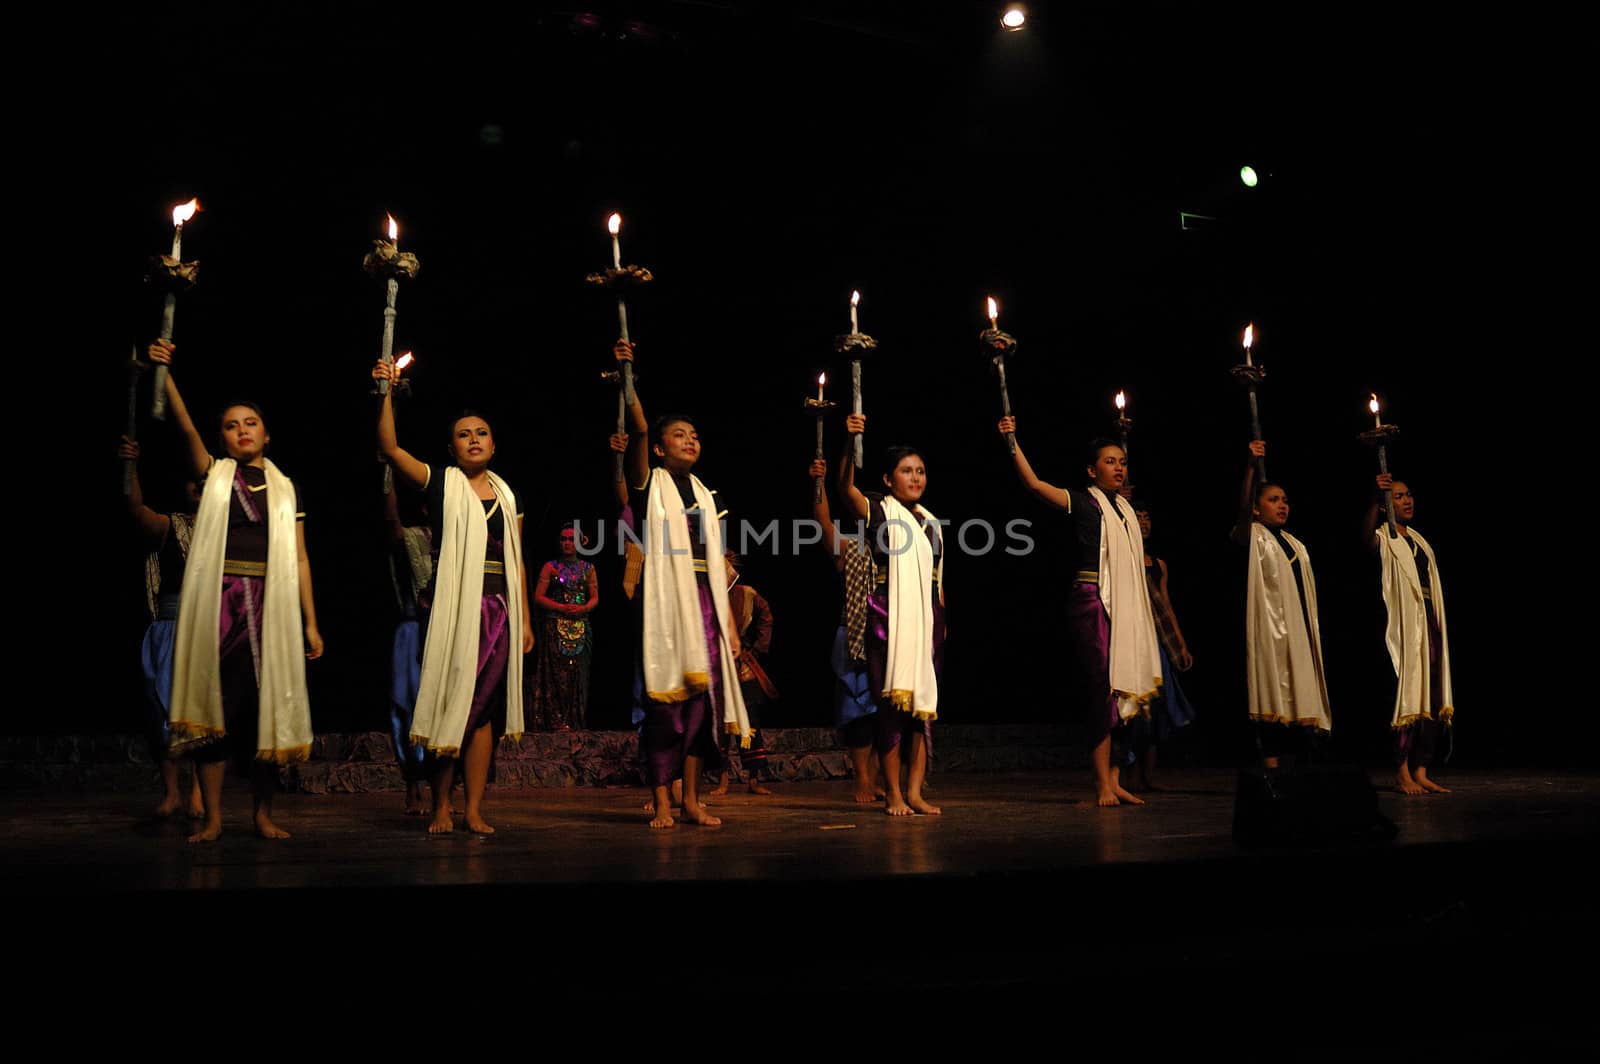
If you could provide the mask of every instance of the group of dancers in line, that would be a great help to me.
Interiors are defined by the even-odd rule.
[[[322,655],[298,489],[265,454],[271,435],[258,405],[232,402],[220,412],[221,458],[211,455],[169,372],[163,387],[192,468],[191,513],[160,514],[144,505],[136,477],[128,505],[154,550],[148,574],[152,619],[143,654],[154,701],[165,709],[162,813],[184,810],[201,823],[189,841],[213,841],[222,833],[221,791],[229,760],[251,775],[255,832],[268,839],[288,837],[271,816],[279,764],[308,758],[312,741],[304,662]],[[591,633],[586,620],[600,599],[593,566],[578,557],[577,529],[563,528],[560,557],[540,569],[532,596],[548,618],[537,641],[522,543],[522,501],[492,468],[496,439],[486,419],[468,411],[451,422],[448,464],[423,461],[398,443],[391,386],[379,402],[376,439],[394,478],[420,491],[421,524],[407,527],[392,496],[387,502],[401,622],[395,639],[394,734],[407,779],[407,811],[423,814],[421,781],[431,789],[430,833],[455,828],[454,785],[464,783],[464,824],[470,832],[493,833],[482,808],[497,739],[525,731],[523,660],[540,642],[535,699],[547,727],[581,727]],[[694,474],[702,449],[693,418],[672,413],[649,421],[636,393],[627,408],[627,430],[610,437],[626,473],[615,489],[628,552],[622,585],[638,621],[634,711],[653,827],[720,824],[699,793],[702,773],[723,763],[718,738],[763,760],[754,708],[776,692],[759,661],[772,627],[765,601],[743,585],[724,546],[717,495]],[[940,814],[924,794],[945,637],[944,536],[923,497],[929,479],[923,456],[913,447],[889,447],[877,483],[862,485],[848,445],[832,478],[844,522],[836,525],[827,491],[815,492],[812,512],[843,581],[843,605],[832,653],[839,735],[850,752],[857,802],[879,802],[889,816]],[[1085,487],[1061,487],[1039,478],[1019,443],[1012,458],[1023,487],[1071,521],[1080,559],[1066,596],[1068,643],[1079,660],[1082,685],[1072,696],[1090,728],[1095,797],[1101,807],[1144,803],[1123,784],[1122,771],[1195,716],[1176,680],[1193,662],[1167,593],[1167,566],[1146,551],[1150,514],[1126,498],[1127,458],[1117,442],[1097,438],[1085,452]],[[1254,461],[1247,466],[1233,538],[1248,551],[1246,636],[1249,708],[1268,769],[1304,756],[1312,735],[1332,729],[1310,555],[1285,528],[1290,510],[1284,488],[1259,476]],[[1442,589],[1432,548],[1410,524],[1415,503],[1406,483],[1380,475],[1376,488],[1394,499],[1394,525],[1379,527],[1376,500],[1368,513],[1369,540],[1381,560],[1389,649],[1398,680],[1393,716],[1399,789],[1408,794],[1446,791],[1427,775],[1453,714]],[[195,784],[186,797],[178,787],[180,758],[195,762]],[[147,349],[151,362],[171,366],[174,346],[158,340]],[[395,384],[399,370],[380,360],[370,377]],[[851,441],[866,430],[864,413],[845,419]],[[634,360],[633,346],[624,339],[613,348],[618,362]],[[1015,442],[1018,422],[1008,415],[997,429]],[[827,463],[818,458],[809,475],[827,480]],[[123,457],[137,459],[137,446],[124,440]]]

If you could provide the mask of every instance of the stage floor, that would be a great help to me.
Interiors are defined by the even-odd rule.
[[[25,892],[153,890],[635,883],[664,881],[733,882],[849,881],[904,877],[954,878],[1064,872],[1131,865],[1266,860],[1274,854],[1240,850],[1231,839],[1234,774],[1190,769],[1166,774],[1145,806],[1101,810],[1090,803],[1085,774],[947,775],[928,790],[945,815],[890,818],[876,805],[855,805],[848,783],[775,784],[773,797],[751,796],[739,786],[712,804],[723,825],[649,830],[643,788],[490,790],[485,812],[498,833],[487,838],[466,833],[429,837],[422,819],[404,816],[399,793],[278,796],[274,816],[295,837],[278,843],[256,839],[249,830],[249,794],[231,783],[225,797],[228,832],[217,844],[187,845],[190,823],[181,817],[158,821],[148,814],[154,795],[17,792],[0,820],[6,843],[5,888]],[[1444,777],[1455,793],[1411,798],[1380,788],[1381,808],[1400,828],[1394,844],[1361,846],[1362,851],[1394,853],[1423,846],[1558,843],[1592,835],[1600,821],[1600,778],[1575,774],[1455,772]]]
[[[1399,1036],[1430,1047],[1587,1045],[1587,979],[1570,974],[1600,950],[1600,906],[1588,872],[1600,819],[1600,776],[1567,773],[1450,771],[1453,795],[1412,798],[1381,790],[1381,809],[1399,825],[1398,838],[1306,850],[1246,851],[1232,843],[1233,772],[1196,770],[1169,773],[1145,806],[1101,810],[1088,803],[1085,773],[948,774],[929,792],[944,816],[887,818],[878,806],[855,806],[848,783],[786,784],[764,799],[737,790],[713,804],[722,827],[649,830],[642,788],[492,790],[486,811],[498,834],[429,837],[394,794],[280,796],[275,815],[295,837],[268,843],[248,831],[249,792],[231,786],[226,795],[229,831],[218,844],[189,846],[183,818],[155,821],[146,812],[155,795],[14,791],[2,817],[5,891],[56,943],[50,956],[71,979],[89,954],[136,953],[155,964],[147,935],[246,935],[288,951],[294,972],[362,971],[374,993],[395,965],[415,965],[423,940],[443,927],[464,958],[512,972],[543,1000],[646,1005],[657,987],[644,972],[692,973],[712,993],[749,993],[778,1010],[799,1003],[826,1010],[884,989],[961,1003],[936,1022],[980,1029],[1002,1010],[1023,1030],[1115,1013],[1106,1037],[1149,1036],[1138,1017],[1161,1015],[1166,1035],[1237,1045],[1241,1015],[1252,1033],[1303,1037],[1310,1009],[1319,1045],[1368,1045],[1415,1009],[1418,1022]],[[749,1003],[724,1013],[737,1026]],[[181,973],[182,950],[165,955]]]

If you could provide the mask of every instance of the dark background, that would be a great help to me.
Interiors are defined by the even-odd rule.
[[[705,446],[698,472],[739,516],[760,524],[809,514],[812,427],[799,406],[825,368],[831,399],[848,400],[848,367],[829,352],[859,287],[862,325],[882,346],[865,367],[870,452],[903,440],[925,449],[931,509],[952,520],[1032,518],[1039,554],[952,559],[947,578],[952,633],[939,715],[948,723],[1067,720],[1060,596],[1074,563],[1054,516],[1024,496],[994,428],[999,397],[975,339],[989,292],[1021,346],[1010,373],[1023,442],[1043,477],[1077,484],[1084,441],[1111,428],[1114,391],[1130,394],[1132,477],[1156,511],[1156,539],[1197,664],[1182,682],[1201,712],[1201,753],[1223,761],[1241,750],[1244,558],[1228,541],[1249,432],[1245,400],[1229,376],[1244,323],[1256,322],[1270,471],[1289,488],[1294,531],[1314,554],[1338,743],[1349,755],[1382,760],[1392,699],[1376,567],[1358,535],[1376,464],[1358,439],[1373,389],[1403,431],[1390,462],[1418,493],[1418,524],[1438,550],[1451,622],[1459,759],[1472,764],[1578,761],[1596,728],[1571,691],[1576,626],[1551,621],[1582,563],[1562,564],[1536,491],[1549,459],[1504,427],[1534,412],[1526,372],[1541,343],[1503,324],[1521,310],[1502,282],[1538,196],[1506,187],[1501,161],[1515,124],[1486,48],[1495,28],[1344,8],[1106,3],[1036,5],[1025,33],[1001,33],[996,4],[637,3],[568,8],[455,5],[415,16],[384,4],[193,11],[173,4],[119,9],[59,37],[65,64],[27,105],[55,202],[21,209],[50,256],[75,255],[42,286],[71,300],[27,347],[52,452],[82,465],[86,520],[58,522],[67,576],[24,564],[24,583],[72,652],[88,647],[58,711],[10,715],[8,731],[134,730],[142,609],[137,552],[124,532],[112,455],[125,401],[120,361],[155,334],[161,296],[141,281],[144,260],[170,243],[170,206],[197,195],[205,209],[185,230],[184,256],[203,262],[201,284],[179,302],[177,374],[205,432],[223,401],[249,395],[266,406],[276,462],[302,486],[326,657],[309,668],[317,730],[383,727],[390,622],[367,374],[381,338],[382,288],[359,267],[388,210],[423,268],[400,292],[396,350],[416,350],[415,398],[401,408],[401,440],[418,455],[441,458],[450,415],[471,405],[494,422],[502,472],[527,502],[529,559],[550,557],[560,521],[609,517],[610,356],[615,309],[582,279],[610,262],[605,215],[622,210],[624,260],[650,266],[658,280],[629,305],[646,410],[693,412]],[[813,548],[796,557],[752,553],[745,571],[779,618],[772,672],[787,696],[767,724],[827,724],[837,589],[829,561]],[[603,558],[591,724],[624,728],[631,652],[614,559]],[[168,428],[142,425],[152,501],[173,497],[179,454]],[[46,413],[62,393],[78,397],[66,422]],[[1237,180],[1243,162],[1264,175],[1254,190]],[[1180,210],[1215,218],[1185,231]]]

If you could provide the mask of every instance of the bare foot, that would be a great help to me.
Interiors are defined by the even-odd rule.
[[[902,816],[911,816],[913,811],[903,798],[896,796],[885,799],[885,810],[886,814],[893,817]]]
[[[213,820],[209,820],[198,830],[189,836],[187,841],[191,843],[216,841],[222,833],[222,825],[220,817]]]
[[[290,833],[280,828],[271,820],[270,816],[263,812],[257,812],[254,817],[256,833],[261,838],[274,840],[291,838]]]
[[[911,809],[918,813],[929,815],[941,815],[942,809],[929,803],[919,795],[915,796],[908,795],[906,800]]]
[[[179,797],[175,794],[170,794],[163,799],[155,809],[153,815],[159,818],[164,818],[170,816],[176,812],[182,803]]]
[[[476,834],[486,835],[495,834],[495,829],[491,826],[478,814],[469,812],[465,817],[465,825],[468,830]]]
[[[728,776],[723,775],[717,787],[707,792],[707,797],[720,797],[725,796],[729,790]]]
[[[653,829],[672,827],[675,823],[674,819],[669,810],[664,810],[657,814],[650,822],[650,827]]]
[[[1451,793],[1450,789],[1444,787],[1433,781],[1427,776],[1426,769],[1419,767],[1414,774],[1415,783],[1427,791],[1433,793]]]
[[[1097,805],[1104,808],[1114,807],[1118,805],[1117,788],[1109,786],[1099,788],[1097,798]]]
[[[1422,795],[1426,790],[1414,779],[1406,766],[1402,764],[1396,773],[1396,787],[1400,793],[1410,796]]]
[[[1115,796],[1119,802],[1125,802],[1129,804],[1140,805],[1145,804],[1143,800],[1134,795],[1116,783],[1113,788]]]
[[[201,820],[205,818],[206,814],[203,797],[197,792],[190,797],[186,805],[186,817],[191,820]]]
[[[453,810],[447,802],[435,810],[427,829],[429,834],[445,834],[452,833],[454,829]]]
[[[752,777],[748,783],[748,789],[749,793],[756,795],[770,796],[774,793],[759,782],[759,781]]]
[[[408,784],[407,789],[405,807],[405,816],[420,816],[427,815],[429,811],[428,807],[424,804],[420,786],[415,784]]]
[[[871,790],[863,791],[859,789],[855,791],[853,801],[859,804],[871,804],[880,800],[885,796],[880,792]]]
[[[703,803],[698,802],[692,803],[685,802],[683,809],[683,814],[686,821],[702,826],[717,826],[722,823],[720,819],[709,814]]]

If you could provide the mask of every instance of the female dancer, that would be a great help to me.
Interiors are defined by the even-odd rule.
[[[1086,451],[1088,486],[1083,490],[1061,488],[1037,478],[1018,442],[1013,463],[1025,487],[1047,504],[1068,514],[1076,534],[1079,556],[1076,577],[1068,595],[1069,617],[1077,636],[1075,643],[1083,675],[1098,806],[1111,807],[1121,803],[1144,804],[1120,784],[1120,767],[1126,760],[1129,721],[1148,714],[1148,704],[1162,685],[1159,649],[1143,566],[1143,540],[1133,508],[1119,493],[1126,478],[1126,457],[1120,445],[1099,438]],[[1015,418],[1007,417],[998,422],[1001,435],[1015,434]]]
[[[482,817],[482,802],[491,766],[496,732],[517,737],[523,732],[522,659],[535,643],[521,551],[522,515],[511,487],[488,467],[496,449],[490,425],[481,417],[467,412],[453,421],[450,442],[453,465],[437,466],[422,462],[397,444],[392,395],[400,374],[397,368],[380,360],[372,369],[372,378],[392,382],[380,403],[377,443],[400,477],[423,489],[427,497],[434,555],[434,574],[422,604],[425,611],[422,672],[412,728],[412,739],[425,745],[434,762],[429,778],[434,808],[429,833],[448,833],[454,829],[450,787],[458,759],[465,770],[465,824],[470,831],[485,835],[495,831]]]
[[[542,611],[544,637],[537,660],[533,700],[540,730],[579,730],[585,727],[593,637],[590,615],[599,603],[597,574],[593,565],[578,556],[578,531],[571,523],[560,530],[559,557],[541,567],[533,598]]]
[[[271,438],[259,406],[239,402],[223,408],[220,426],[225,458],[213,459],[192,421],[171,374],[166,384],[169,407],[188,445],[195,478],[205,478],[182,585],[175,646],[170,729],[173,749],[196,761],[207,817],[190,842],[214,841],[222,832],[221,794],[227,756],[248,764],[254,795],[253,820],[258,835],[273,840],[290,836],[271,819],[278,764],[308,759],[313,737],[305,681],[305,660],[321,657],[324,647],[316,619],[298,490],[264,454]],[[171,365],[173,345],[158,339],[147,350],[151,361]]]
[[[398,491],[390,478],[386,477],[384,495],[385,539],[390,579],[399,615],[396,625],[391,658],[390,713],[391,736],[406,789],[405,815],[418,817],[430,811],[422,802],[422,784],[427,774],[426,749],[412,740],[412,725],[421,676],[421,609],[419,604],[433,577],[432,532],[428,525],[425,505],[415,519],[421,523],[408,525],[400,517]]]
[[[761,658],[770,652],[774,623],[770,605],[752,585],[740,583],[740,558],[730,549],[724,556],[729,608],[742,650],[737,661],[740,686],[752,732],[751,744],[739,752],[740,762],[747,775],[747,789],[753,795],[769,795],[773,793],[760,781],[769,760],[757,713],[759,707],[778,698],[780,693],[762,665]],[[728,792],[730,769],[726,754],[718,785],[709,794],[718,798]],[[724,731],[725,741],[730,748],[735,745],[732,733]]]
[[[192,481],[188,481],[188,504],[185,511],[161,514],[145,505],[137,466],[140,445],[124,436],[118,453],[122,459],[135,464],[127,501],[128,512],[148,550],[145,567],[147,602],[151,620],[140,649],[147,703],[150,712],[150,753],[160,766],[164,795],[154,814],[166,818],[184,806],[189,819],[203,819],[205,812],[198,772],[192,776],[187,801],[179,788],[179,763],[169,750],[169,725],[174,645],[181,588],[199,495]]]
[[[864,647],[871,690],[877,702],[875,742],[886,791],[885,810],[888,815],[938,814],[942,811],[923,798],[932,721],[937,718],[938,676],[945,634],[943,575],[944,542],[937,518],[920,503],[927,483],[924,458],[914,447],[890,447],[881,480],[887,493],[864,493],[856,487],[852,445],[848,441],[839,468],[839,492],[849,512],[866,522],[865,535],[881,580],[870,593]],[[845,421],[848,435],[864,433],[866,415],[850,413]],[[902,794],[900,776],[902,762],[908,767],[907,786]]]
[[[670,789],[674,779],[682,778],[684,819],[711,827],[722,822],[707,811],[698,791],[702,768],[720,764],[716,735],[716,721],[748,743],[752,735],[735,666],[741,650],[721,570],[713,581],[707,560],[722,558],[721,514],[713,493],[692,473],[702,451],[694,423],[685,416],[669,415],[656,419],[647,438],[642,433],[628,440],[625,467],[632,511],[644,535],[645,558],[639,586],[644,710],[641,743],[654,799],[653,829],[673,826]],[[613,351],[619,361],[633,360],[632,344],[619,340]],[[636,394],[631,409],[631,425],[647,423]]]
[[[1284,758],[1303,756],[1311,735],[1332,730],[1325,680],[1315,583],[1306,546],[1284,529],[1290,512],[1287,496],[1281,485],[1259,479],[1253,459],[1265,457],[1266,442],[1256,439],[1249,444],[1252,461],[1245,474],[1240,501],[1240,516],[1230,537],[1249,551],[1246,629],[1249,712],[1255,723],[1264,767],[1277,769]]]
[[[865,805],[885,797],[885,792],[875,786],[876,768],[872,759],[877,705],[869,682],[865,649],[869,595],[877,584],[871,552],[866,548],[864,538],[842,535],[833,522],[826,492],[813,494],[813,519],[821,530],[823,548],[829,553],[843,579],[844,602],[829,661],[835,676],[835,719],[839,736],[849,752],[854,782],[854,801]],[[816,458],[808,471],[813,480],[827,477],[826,459]]]
[[[1366,538],[1382,561],[1383,595],[1387,613],[1386,642],[1398,679],[1392,726],[1396,741],[1397,785],[1403,794],[1450,793],[1428,776],[1436,755],[1440,731],[1452,727],[1453,708],[1444,599],[1436,560],[1431,546],[1411,525],[1416,503],[1407,483],[1382,473],[1376,478],[1379,492],[1393,497],[1395,529],[1379,525],[1379,501],[1373,501],[1366,518]]]
[[[1152,706],[1151,718],[1143,742],[1139,744],[1137,763],[1140,787],[1154,790],[1150,777],[1155,770],[1158,747],[1194,721],[1195,713],[1179,685],[1177,674],[1193,667],[1193,659],[1179,625],[1170,598],[1166,560],[1149,553],[1149,545],[1153,524],[1149,508],[1136,500],[1133,504],[1145,548],[1144,570],[1158,636],[1162,673],[1162,688]]]

